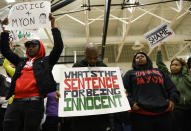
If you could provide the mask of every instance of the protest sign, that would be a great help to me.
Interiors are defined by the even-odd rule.
[[[60,69],[60,73],[62,80],[60,83],[60,91],[61,97],[59,100],[59,113],[58,113],[60,117],[80,116],[93,115],[104,114],[125,111],[130,110],[129,102],[128,102],[124,89],[121,76],[120,73],[120,69],[117,67],[85,67],[81,68],[64,68]]]
[[[165,41],[171,37],[175,35],[175,34],[172,30],[168,25],[169,24],[165,23],[161,25],[148,32],[144,35],[146,40],[147,40],[147,42],[151,48],[153,48],[160,44],[160,43]]]
[[[29,2],[19,3],[13,6],[10,11],[8,16],[9,22],[8,29],[13,30],[18,30],[35,29],[49,27],[50,27],[49,15],[50,11],[50,2],[46,1],[32,1],[34,2]]]
[[[10,30],[9,35],[10,40],[14,42],[18,42],[24,40],[31,39],[29,38],[34,38],[34,35],[36,34],[23,30],[24,31],[14,30]]]
[[[16,31],[14,30],[10,30],[9,35],[10,41],[16,42],[17,40],[18,42],[18,37]]]

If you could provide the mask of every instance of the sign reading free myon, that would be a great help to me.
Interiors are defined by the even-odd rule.
[[[50,2],[46,1],[34,1],[32,2],[27,2],[15,4],[11,9],[8,16],[9,22],[8,28],[12,30],[17,30],[32,29],[36,29],[41,28],[50,27],[49,15],[50,11]]]
[[[60,117],[80,116],[93,115],[101,114],[105,114],[130,110],[129,102],[128,102],[124,89],[120,72],[119,68],[113,67],[96,67],[92,68],[84,67],[82,68],[61,68],[60,71],[60,78],[62,78],[60,84],[60,91],[61,97],[59,100],[59,111],[58,113]]]

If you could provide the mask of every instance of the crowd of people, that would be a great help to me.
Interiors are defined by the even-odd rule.
[[[51,22],[52,33],[54,41],[54,46],[49,56],[46,56],[45,52],[45,48],[43,44],[40,40],[32,40],[25,43],[27,58],[22,58],[13,52],[12,46],[9,40],[9,31],[5,30],[1,33],[0,46],[2,55],[6,58],[3,66],[11,78],[11,83],[7,82],[5,76],[0,76],[0,104],[3,105],[5,103],[9,105],[4,108],[1,105],[0,112],[0,131],[72,131],[142,131],[190,131],[189,123],[191,120],[191,58],[189,58],[187,63],[182,59],[176,58],[171,61],[170,68],[170,72],[164,63],[162,58],[161,45],[158,48],[156,63],[159,68],[153,68],[153,64],[150,58],[143,52],[138,52],[134,55],[132,63],[132,69],[126,72],[122,77],[124,86],[131,109],[124,112],[99,115],[82,116],[63,118],[58,116],[58,102],[60,95],[59,86],[54,79],[52,73],[53,66],[56,64],[62,52],[64,46],[63,45],[61,34],[58,28],[55,27],[55,18],[50,14],[49,19]],[[88,43],[85,49],[85,58],[82,60],[74,64],[73,67],[108,67],[103,62],[98,60],[98,49],[97,45],[93,43]],[[8,20],[7,17],[1,24],[8,24]],[[44,103],[44,99],[46,99],[46,104]],[[44,121],[42,122],[43,117],[44,117]],[[8,103],[8,98],[10,102]]]

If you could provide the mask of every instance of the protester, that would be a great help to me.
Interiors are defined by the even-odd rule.
[[[6,59],[5,59],[3,64],[3,68],[4,68],[9,78],[12,78],[15,72],[15,68],[11,66],[10,62]],[[11,104],[13,102],[14,96],[13,94],[9,99],[8,104]],[[10,81],[11,83],[11,80]]]
[[[14,74],[15,72],[15,68],[12,67],[10,63],[7,59],[4,59],[3,66],[3,67],[5,70],[7,74],[7,76],[3,75],[0,75],[0,95],[1,93],[0,98],[0,102],[1,106],[0,111],[0,131],[3,131],[3,123],[4,117],[8,104],[11,104],[13,100],[13,97],[15,96],[10,97],[10,99],[8,100],[5,99],[8,93],[10,86],[11,82],[11,78]],[[10,45],[10,49],[13,50],[13,46],[11,41],[9,44]]]
[[[15,72],[15,68],[12,67],[10,62],[6,59],[5,58],[3,65],[3,67],[6,71],[8,76],[9,75],[10,77],[14,77],[13,76]]]
[[[130,113],[127,111],[123,111],[125,112],[119,112],[114,114],[114,119],[115,131],[131,131],[130,117]],[[124,73],[123,75],[123,71],[124,70],[120,69],[121,77],[123,77]],[[126,96],[128,96],[127,92],[126,91],[125,89]]]
[[[123,79],[124,86],[126,89],[128,94],[128,98],[130,105],[132,109],[130,112],[131,112],[131,121],[132,131],[172,131],[172,126],[173,128],[172,121],[171,112],[174,108],[174,103],[178,103],[177,102],[179,98],[179,94],[175,86],[172,82],[169,77],[165,75],[162,71],[156,68],[153,68],[152,63],[149,57],[143,52],[137,52],[133,58],[132,67],[133,69],[128,71],[124,76]]]
[[[64,131],[62,130],[63,126],[62,128],[63,123],[62,118],[58,117],[58,103],[54,98],[54,96],[55,92],[50,92],[52,93],[48,93],[47,98],[46,107],[45,116],[46,114],[45,122],[42,126],[42,131]]]
[[[11,77],[13,77],[14,73],[15,73],[15,69],[7,59],[5,59],[3,64],[3,68],[6,70],[7,74]],[[46,122],[46,125],[47,125],[51,124],[50,125],[48,128],[46,128],[47,126],[44,127],[43,130],[46,131],[46,130],[48,131],[49,127],[52,127],[52,128],[49,129],[52,129],[53,128],[54,131],[54,128],[55,127],[57,127],[55,130],[58,128],[58,124],[55,124],[55,126],[54,123],[56,122],[50,123],[51,122]],[[49,109],[49,113],[51,110],[53,112],[56,110],[52,109],[52,108],[52,107],[56,106],[56,108],[58,108],[56,104],[52,104],[52,102],[47,102],[49,103],[48,105],[45,101],[46,100],[48,99],[44,99],[44,101],[47,106],[48,106],[47,108],[51,108],[51,109]],[[9,98],[9,100],[8,104],[11,104],[13,102],[14,96],[13,94],[13,96]],[[46,98],[49,98],[48,101],[51,101],[50,97],[52,96],[54,98],[52,99],[56,102],[54,99],[55,98],[51,95],[48,95],[52,93],[49,93]],[[10,48],[13,49],[12,43],[10,43]],[[44,119],[42,119],[41,124],[42,126],[42,122],[43,124],[45,121]],[[45,120],[46,119],[46,115],[43,116],[45,116]],[[49,121],[49,117],[47,120],[48,121]],[[50,114],[48,113],[46,113],[46,114]],[[4,114],[3,117],[4,119]],[[54,125],[54,126],[53,127],[52,125]],[[54,93],[53,91],[52,95],[53,93]]]
[[[163,62],[161,50],[161,46],[162,45],[158,46],[158,50],[156,62],[157,66],[166,74],[168,75],[176,86],[176,87],[180,93],[180,102],[175,105],[174,116],[175,114],[175,121],[176,123],[174,124],[177,131],[187,131],[191,129],[190,127],[191,115],[191,75],[189,74],[186,62],[182,59],[176,58],[171,61],[170,68],[170,72],[167,67]]]
[[[13,76],[15,73],[15,68],[13,64],[12,64],[5,58],[3,63],[3,67],[5,70],[8,76],[13,77]],[[10,40],[9,45],[10,49],[13,51],[14,51],[13,42],[11,41]]]
[[[66,121],[70,121],[71,125],[72,131],[109,131],[113,129],[112,124],[112,116],[111,114],[107,114],[105,115],[101,115],[83,116],[79,116],[70,118],[66,118]],[[73,67],[106,67],[106,66],[103,62],[99,61],[98,60],[98,48],[95,44],[91,43],[90,43],[86,46],[85,53],[85,59],[82,60],[74,64]],[[60,95],[59,91],[56,91],[55,95],[55,99],[58,100],[60,96]]]
[[[6,75],[0,74],[0,131],[3,131],[3,121],[5,112],[8,104],[8,100],[5,99],[10,87],[10,80],[11,82],[10,78],[5,76]]]
[[[15,95],[13,103],[8,106],[5,116],[4,123],[4,131],[20,131],[22,128],[25,131],[38,131],[39,129],[41,120],[44,112],[44,108],[43,97],[48,93],[56,90],[56,83],[53,78],[52,71],[53,66],[56,64],[63,49],[63,44],[60,32],[55,26],[55,18],[50,14],[49,18],[51,22],[52,32],[54,40],[54,45],[53,49],[50,54],[50,55],[45,57],[45,49],[43,44],[41,41],[37,40],[28,41],[25,43],[26,51],[28,58],[21,58],[16,54],[11,51],[9,47],[9,32],[5,30],[1,35],[1,52],[10,62],[16,66],[16,70],[14,75],[12,79],[11,85],[7,99],[11,97],[13,94]],[[8,24],[8,20],[7,18],[3,21],[7,21],[4,23]]]
[[[0,95],[1,93],[0,98],[0,102],[1,106],[0,111],[0,131],[3,131],[3,123],[4,117],[8,104],[11,104],[13,100],[13,97],[15,96],[10,97],[9,100],[7,100],[5,99],[8,93],[10,86],[11,82],[11,78],[9,78],[13,76],[15,72],[15,68],[14,68],[10,66],[10,63],[6,58],[3,63],[3,67],[5,70],[7,74],[7,76],[1,75],[0,76]]]

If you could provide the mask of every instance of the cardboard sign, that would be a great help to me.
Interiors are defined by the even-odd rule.
[[[169,24],[165,23],[161,25],[150,31],[144,35],[146,40],[147,40],[147,42],[151,48],[153,48],[160,44],[160,43],[165,41],[171,37],[175,35],[175,34],[172,30],[168,25]]]
[[[9,22],[9,29],[12,30],[18,30],[35,29],[49,27],[50,27],[49,15],[50,11],[50,2],[46,1],[32,1],[34,2],[29,2],[19,3],[13,6],[10,11],[8,16]]]
[[[84,67],[82,68],[64,68],[60,69],[60,73],[62,80],[60,83],[60,91],[61,97],[59,100],[59,111],[58,113],[60,117],[82,116],[104,114],[125,111],[130,110],[130,108],[128,100],[125,94],[121,76],[120,73],[120,69],[117,67],[96,67],[92,68]]]

